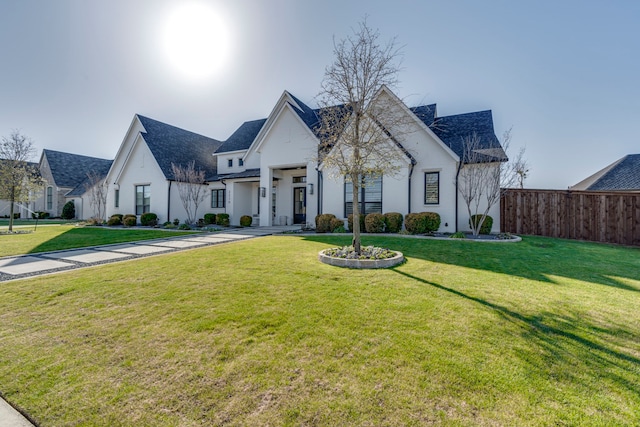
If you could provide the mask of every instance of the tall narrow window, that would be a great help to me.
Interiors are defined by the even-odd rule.
[[[46,209],[48,210],[52,210],[53,206],[53,189],[50,185],[48,188],[47,186],[46,205],[47,206]]]
[[[214,189],[211,193],[211,207],[214,208],[224,208],[225,206],[225,190],[223,189]]]
[[[229,168],[233,167],[233,159],[228,159],[228,167],[231,167]]]
[[[244,162],[242,158],[239,158],[238,161],[238,166],[242,167],[243,165],[244,167]]]
[[[359,195],[360,211],[361,214],[377,213],[382,213],[382,177],[367,177],[361,186]],[[353,195],[353,186],[351,182],[345,182],[345,217],[353,213],[353,205],[352,201]]]
[[[439,172],[425,172],[425,193],[424,204],[439,204]]]
[[[116,189],[114,195],[114,204],[116,208],[119,208],[119,200],[120,196],[119,189]]]
[[[144,213],[150,212],[150,185],[137,185],[136,188],[136,215],[140,215]]]

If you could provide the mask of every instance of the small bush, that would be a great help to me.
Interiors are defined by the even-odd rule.
[[[330,222],[330,228],[331,232],[336,233],[345,233],[344,222],[342,219],[337,218],[333,218]],[[341,229],[340,230],[342,231],[335,231],[337,230]]]
[[[364,214],[360,214],[360,231],[363,232],[365,231],[365,216]],[[349,232],[353,232],[353,214],[348,215],[348,228]]]
[[[191,230],[191,226],[189,224],[185,223],[181,224],[178,228],[180,230]]]
[[[206,213],[204,216],[204,222],[206,225],[215,224],[216,222],[216,214],[212,213]]]
[[[240,225],[243,227],[247,227],[251,226],[252,222],[252,217],[248,215],[242,215],[240,219]]]
[[[62,212],[62,218],[68,220],[73,219],[75,216],[75,205],[73,200],[69,200],[63,207]]]
[[[171,222],[168,221],[164,223],[163,226],[166,229],[174,229],[177,227]]]
[[[402,230],[403,220],[403,214],[396,212],[384,213],[385,231],[389,233],[398,233]]]
[[[459,231],[450,235],[449,237],[453,239],[465,239],[466,237],[465,233]]]
[[[131,214],[127,214],[126,216],[125,214],[122,220],[123,225],[127,227],[132,227],[137,225],[137,219],[136,215]]]
[[[379,213],[371,213],[365,216],[365,229],[367,233],[380,233],[384,232],[385,225],[384,216]]]
[[[121,214],[115,214],[111,216],[110,216],[107,222],[107,225],[110,226],[117,226],[122,225],[123,215]]]
[[[490,234],[492,227],[493,223],[493,219],[491,216],[487,215],[485,219],[480,228],[480,234]],[[469,224],[472,229],[476,226],[482,218],[482,215],[472,215],[470,219]]]
[[[420,214],[425,218],[425,232],[428,233],[436,232],[440,228],[441,220],[440,215],[434,212],[424,212]]]
[[[177,227],[179,225],[180,221],[178,218],[175,218],[173,221],[173,225]]]
[[[141,214],[140,218],[140,222],[142,226],[154,226],[158,223],[156,214],[151,212],[147,212],[149,213],[145,213]]]
[[[222,226],[228,227],[230,225],[230,221],[229,214],[223,213],[221,213],[216,215],[216,224]]]
[[[336,218],[334,214],[320,214],[315,217],[316,228],[316,232],[321,233],[328,233],[333,231],[331,224],[331,220],[332,222]]]
[[[93,218],[89,218],[86,222],[87,225],[92,226],[101,226],[104,224],[104,220],[102,218],[96,217],[91,217]]]
[[[426,229],[426,225],[423,217],[418,213],[410,213],[405,216],[404,220],[405,228],[409,234],[424,234]]]

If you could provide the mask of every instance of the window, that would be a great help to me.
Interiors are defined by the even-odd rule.
[[[297,177],[293,177],[293,182],[294,184],[301,183],[306,183],[306,176],[299,176]]]
[[[45,208],[48,210],[52,210],[53,206],[53,190],[51,186],[47,187],[46,204],[47,207]]]
[[[439,172],[425,172],[425,193],[424,204],[439,204]]]
[[[116,208],[119,208],[119,200],[120,196],[119,189],[117,189],[115,190],[114,199],[115,199],[114,203]]]
[[[225,190],[223,189],[214,189],[211,193],[211,207],[214,208],[224,208],[225,206]]]
[[[233,159],[228,159],[228,167],[231,167],[229,168],[233,167]]]
[[[359,198],[360,206],[360,213],[365,215],[371,213],[382,213],[382,177],[367,177],[364,181],[364,185],[361,185]],[[353,186],[351,182],[345,182],[345,217],[353,213],[353,206],[352,202],[353,194]]]
[[[136,188],[136,215],[140,215],[144,213],[150,212],[150,185],[137,185]]]
[[[243,165],[244,167],[244,163],[243,159],[239,158],[238,161],[238,166],[242,167]]]

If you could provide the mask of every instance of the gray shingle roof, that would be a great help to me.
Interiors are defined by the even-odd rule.
[[[640,191],[640,154],[628,155],[621,159],[617,164],[590,186],[586,189],[594,191]]]
[[[216,151],[216,153],[220,153],[247,150],[260,131],[267,119],[260,119],[258,120],[248,121],[242,124]]]
[[[87,173],[94,171],[100,174],[106,174],[111,166],[112,160],[103,159],[45,149],[44,148],[43,154],[46,158],[56,185],[62,187],[74,188],[81,183],[87,178]]]
[[[185,166],[194,160],[196,170],[203,170],[206,176],[217,175],[217,162],[213,154],[220,146],[222,142],[139,115],[137,116],[147,132],[142,132],[142,136],[149,147],[166,178],[170,180],[174,180],[171,163]]]

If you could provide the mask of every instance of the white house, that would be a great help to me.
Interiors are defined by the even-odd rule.
[[[314,224],[315,216],[321,213],[331,213],[344,220],[351,211],[351,185],[341,177],[333,179],[330,172],[318,159],[320,110],[311,108],[285,90],[267,118],[245,122],[224,143],[140,116],[135,117],[124,139],[107,177],[110,187],[107,213],[140,213],[150,211],[157,213],[161,221],[177,218],[184,219],[184,210],[172,189],[171,162],[197,161],[200,169],[207,171],[208,195],[197,217],[209,212],[230,214],[231,225],[238,225],[242,215],[252,215],[254,225]],[[373,179],[360,193],[361,212],[437,212],[441,217],[441,231],[469,230],[469,216],[457,188],[460,168],[469,167],[462,162],[464,139],[474,135],[480,139],[484,160],[475,167],[495,167],[507,158],[494,132],[491,110],[443,117],[438,117],[435,104],[409,108],[388,89],[382,87],[377,98],[390,103],[393,113],[405,118],[403,132],[389,131],[389,137],[403,154],[398,173]],[[494,231],[499,227],[499,206],[494,206],[489,213],[494,219]]]

